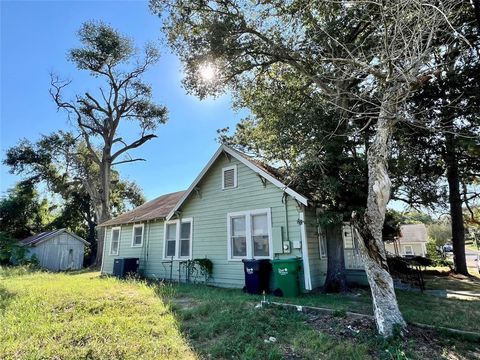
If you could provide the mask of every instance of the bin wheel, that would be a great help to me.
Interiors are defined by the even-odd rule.
[[[280,289],[278,288],[273,291],[274,296],[279,297],[283,297],[283,291]]]

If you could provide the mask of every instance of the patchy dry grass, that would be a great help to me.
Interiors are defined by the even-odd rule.
[[[158,297],[152,288],[142,283],[123,282],[110,278],[100,278],[98,273],[56,274],[45,272],[30,272],[22,268],[14,269],[0,269],[0,323],[2,327],[0,334],[0,358],[5,359],[131,359],[135,358],[152,359],[194,359],[196,356],[179,330],[177,321],[168,308]]]
[[[443,333],[411,327],[409,335],[404,338],[398,337],[386,340],[376,336],[376,332],[372,321],[361,321],[369,325],[358,326],[358,319],[345,316],[345,310],[371,314],[371,299],[367,290],[361,290],[345,295],[311,294],[292,299],[266,297],[270,300],[337,309],[332,315],[312,315],[275,307],[255,308],[262,297],[242,294],[239,290],[223,289],[191,285],[178,285],[174,294],[171,298],[173,309],[178,316],[183,331],[197,351],[205,358],[274,359],[425,359],[480,359],[480,349],[478,345],[478,339],[454,336]],[[456,325],[460,328],[474,330],[478,328],[478,317],[468,319],[468,312],[477,313],[479,302],[472,303],[456,300],[436,298],[426,295],[401,292],[399,296],[400,305],[407,321],[427,323],[446,326]],[[277,339],[276,343],[264,343],[271,335]],[[455,310],[459,313],[457,320],[448,319]]]
[[[3,330],[0,334],[0,359],[191,359],[195,358],[218,359],[433,359],[441,358],[472,359],[479,358],[478,342],[429,331],[419,331],[406,338],[396,337],[386,340],[376,336],[373,323],[364,325],[344,314],[346,309],[359,312],[371,313],[371,301],[368,291],[360,290],[348,295],[334,295],[314,294],[284,301],[327,307],[340,310],[327,316],[314,315],[275,307],[256,307],[262,297],[246,295],[239,290],[215,288],[197,285],[148,284],[140,281],[120,281],[110,278],[102,278],[93,272],[58,274],[43,272],[31,272],[22,268],[12,269],[0,269],[0,321]],[[400,307],[408,320],[461,327],[472,330],[478,330],[478,303],[433,298],[422,294],[399,293]]]

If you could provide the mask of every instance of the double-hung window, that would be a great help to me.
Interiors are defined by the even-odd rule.
[[[228,250],[228,260],[234,260],[248,258],[272,258],[272,247],[271,214],[270,209],[261,209],[227,214]]]
[[[189,259],[192,255],[192,229],[193,219],[182,219],[181,221],[177,220],[167,222],[165,225],[165,239],[164,258],[169,259],[173,258],[178,259]]]
[[[121,228],[119,227],[113,227],[111,231],[110,253],[110,255],[118,255],[119,253],[120,234]]]
[[[143,245],[143,241],[144,225],[142,224],[138,224],[140,225],[135,225],[133,226],[132,237],[132,247],[140,247]]]
[[[238,216],[233,216],[230,218],[231,234],[230,238],[231,240],[231,249],[232,247],[231,254],[232,258],[242,258],[247,256],[246,228],[246,215],[240,215]]]
[[[414,255],[413,247],[410,245],[404,245],[404,255],[405,255],[409,256]]]
[[[322,258],[326,258],[327,256],[327,248],[326,233],[324,229],[321,229],[323,228],[319,226],[318,229],[319,243],[320,257]]]

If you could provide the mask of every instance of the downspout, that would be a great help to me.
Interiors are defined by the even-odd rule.
[[[148,273],[148,261],[149,249],[150,231],[150,222],[151,221],[147,220],[146,225],[147,229],[146,230],[145,252],[145,268],[144,273],[145,271],[145,277]]]
[[[289,236],[289,231],[288,212],[288,206],[287,204],[288,196],[285,192],[284,195],[284,199],[285,217],[285,240],[289,245],[290,247]],[[284,245],[282,241],[282,251],[284,254]]]
[[[299,214],[299,218],[301,223],[300,226],[302,242],[302,249],[303,267],[304,271],[305,289],[308,290],[312,290],[311,277],[309,261],[308,252],[308,248],[306,232],[305,221],[304,209],[303,208]]]

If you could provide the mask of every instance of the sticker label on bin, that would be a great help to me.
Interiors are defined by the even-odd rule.
[[[251,275],[252,274],[254,273],[254,269],[252,268],[248,268],[247,266],[246,270],[247,274]]]
[[[278,271],[279,275],[283,276],[288,275],[288,269],[286,268],[279,268]]]

